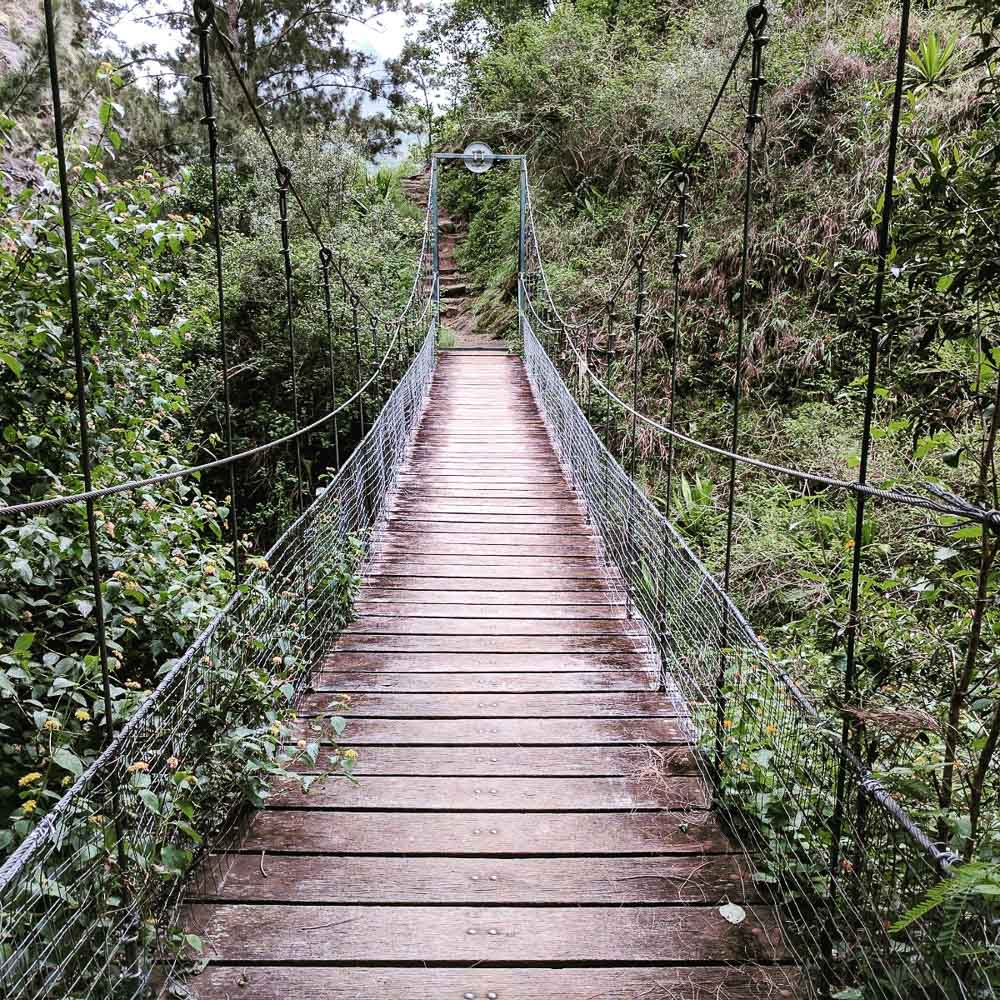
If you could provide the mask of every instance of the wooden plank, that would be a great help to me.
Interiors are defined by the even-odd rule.
[[[715,906],[572,907],[330,906],[233,905],[212,903],[192,905],[194,920],[205,928],[206,951],[215,961],[232,962],[529,962],[620,961],[626,949],[630,961],[689,962],[771,961],[787,958],[774,912],[768,907],[748,907],[746,920],[736,927],[724,919]]]
[[[322,663],[322,669],[360,672],[375,671],[455,673],[471,673],[496,671],[511,672],[531,672],[648,670],[649,663],[643,656],[636,654],[576,653],[544,654],[488,653],[477,651],[455,653],[451,652],[342,651],[330,654]]]
[[[438,530],[460,532],[471,531],[504,533],[511,530],[529,529],[544,530],[555,528],[573,534],[589,534],[590,530],[584,518],[577,513],[555,514],[520,514],[466,513],[434,510],[420,512],[396,511],[387,523],[387,531],[423,531],[427,525],[435,525]]]
[[[548,636],[562,639],[585,636],[606,637],[618,637],[639,634],[636,624],[621,619],[601,618],[593,619],[577,618],[564,620],[517,618],[464,618],[420,616],[407,617],[369,613],[354,620],[342,633],[344,637],[355,635],[418,636],[456,636],[491,637],[511,639],[519,637]]]
[[[387,541],[400,547],[411,546],[421,543],[429,547],[446,546],[449,552],[451,546],[478,546],[489,552],[503,548],[514,548],[520,551],[533,552],[539,549],[558,549],[564,553],[596,552],[596,546],[591,533],[568,534],[562,531],[517,531],[510,527],[504,532],[487,532],[440,530],[433,526],[425,526],[418,530],[408,531],[392,531],[386,537]]]
[[[318,672],[311,678],[311,689],[320,692],[392,692],[423,694],[439,693],[446,694],[469,693],[481,694],[577,692],[596,691],[649,691],[657,685],[655,676],[652,672],[596,670],[585,672],[452,673],[446,674],[434,673],[394,672],[390,673],[325,671]]]
[[[435,514],[425,513],[418,516],[395,515],[386,524],[387,531],[423,533],[429,531],[465,536],[472,534],[506,535],[511,532],[550,532],[555,528],[561,535],[591,537],[590,529],[581,517],[574,515],[553,516],[549,515],[540,515],[534,518],[524,516],[480,514],[461,514],[443,512]]]
[[[313,904],[410,904],[445,903],[454,905],[501,904],[582,904],[688,903],[719,904],[724,901],[755,902],[759,899],[749,868],[738,855],[719,855],[704,859],[697,857],[567,858],[529,859],[320,857],[309,855],[260,857],[245,854],[232,859],[232,866],[222,885],[200,892],[198,898],[257,903],[292,901]]]
[[[465,592],[506,594],[511,593],[536,595],[551,592],[555,595],[588,595],[580,599],[586,603],[596,600],[609,600],[605,580],[599,576],[554,580],[542,578],[506,578],[498,575],[482,578],[454,575],[444,579],[439,575],[425,576],[380,574],[371,571],[365,578],[366,589],[403,590],[457,595]]]
[[[500,855],[534,856],[710,854],[731,853],[733,848],[712,813],[689,810],[684,812],[592,813],[493,813],[341,812],[333,819],[322,811],[266,810],[255,813],[241,850],[257,854],[261,852],[406,856],[439,855],[459,856]]]
[[[356,775],[435,776],[518,777],[644,776],[643,780],[658,780],[660,776],[695,775],[697,768],[691,749],[684,746],[654,748],[598,745],[577,747],[407,747],[375,746],[362,748],[353,768]],[[337,769],[339,752],[336,748],[322,748],[316,766],[294,766],[293,770]]]
[[[381,651],[459,653],[575,654],[621,654],[638,652],[635,640],[627,635],[559,636],[496,636],[359,634],[343,634],[336,642],[333,651]]]
[[[620,777],[564,777],[560,778],[368,776],[353,782],[342,775],[315,781],[305,793],[298,782],[290,780],[276,785],[268,802],[274,808],[316,809],[415,810],[433,811],[480,810],[526,812],[571,810],[602,811],[707,808],[711,801],[700,778],[689,776],[659,778],[656,782],[637,781]]]
[[[424,606],[447,605],[463,607],[488,606],[529,606],[533,609],[558,607],[583,608],[583,617],[595,610],[624,614],[624,602],[612,602],[609,595],[603,592],[572,590],[532,591],[528,590],[446,590],[439,586],[427,589],[408,589],[404,587],[379,586],[366,583],[359,589],[355,603],[355,609],[361,609],[366,602],[385,604],[422,605],[414,609],[414,613],[426,613]]]
[[[389,615],[407,618],[448,618],[452,619],[479,618],[554,620],[562,621],[588,619],[593,620],[626,620],[625,607],[606,604],[579,604],[563,605],[489,602],[481,604],[474,601],[450,603],[399,601],[392,599],[374,599],[363,593],[353,607],[358,618],[373,616],[379,617]]]
[[[452,581],[464,578],[483,580],[531,580],[546,579],[560,588],[565,586],[564,581],[578,579],[604,581],[604,570],[596,561],[582,559],[564,560],[525,557],[455,558],[449,559],[431,556],[394,556],[373,560],[368,571],[371,576],[388,576],[409,578],[432,577]]]
[[[578,542],[555,539],[548,543],[532,544],[512,544],[500,541],[495,544],[467,543],[459,541],[443,541],[433,535],[426,538],[413,534],[397,534],[384,538],[375,551],[376,557],[388,558],[426,555],[456,557],[471,557],[477,560],[492,561],[497,558],[528,558],[562,560],[578,559],[592,561],[598,560],[598,549],[592,541]]]
[[[351,720],[341,742],[350,746],[389,744],[398,745],[525,745],[678,744],[686,742],[679,723],[671,719],[375,719],[355,718]],[[294,739],[305,738],[329,740],[330,728],[325,719],[297,719],[290,727]]]
[[[660,692],[639,691],[635,692],[586,692],[531,694],[511,693],[464,693],[444,694],[380,692],[351,694],[349,707],[333,714],[342,714],[352,721],[361,718],[479,719],[580,718],[606,719],[619,718],[673,718],[678,715],[677,706]],[[304,695],[298,709],[300,716],[329,716],[334,697],[329,693],[315,692]]]
[[[572,516],[580,516],[583,508],[575,501],[537,501],[523,500],[434,498],[423,500],[416,499],[407,501],[405,505],[397,504],[389,509],[396,513],[404,511],[414,516],[435,515],[444,513],[457,514],[483,514],[498,517],[513,514],[522,517],[544,516],[549,517]]]
[[[459,1000],[467,994],[479,1000],[494,996],[503,1000],[705,1000],[794,1000],[800,994],[796,971],[783,966],[685,966],[522,968],[491,968],[485,965],[462,968],[354,967],[328,968],[252,966],[212,966],[186,983],[196,1000],[273,1000],[283,996],[299,1000]]]

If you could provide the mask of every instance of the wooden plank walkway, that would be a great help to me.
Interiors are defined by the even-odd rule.
[[[332,692],[352,693],[346,743],[359,749],[358,785],[334,778],[304,795],[296,788],[280,789],[271,807],[258,813],[223,885],[191,905],[209,943],[210,965],[190,986],[200,1000],[422,1000],[600,1000],[792,997],[795,981],[772,909],[760,900],[746,866],[715,821],[670,701],[656,690],[630,623],[604,581],[591,531],[556,459],[518,359],[497,353],[443,353],[428,408],[379,546],[360,592],[356,620],[335,645],[302,705],[298,727],[307,734],[326,711]],[[747,920],[733,926],[718,911],[730,900],[746,907]]]

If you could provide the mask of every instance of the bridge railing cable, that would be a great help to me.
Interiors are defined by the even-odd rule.
[[[403,308],[393,313],[363,298],[307,208],[262,116],[252,104],[254,120],[274,157],[294,418],[294,431],[243,451],[234,451],[230,400],[231,344],[227,338],[222,217],[218,194],[219,144],[208,38],[215,31],[227,54],[211,0],[195,0],[194,18],[212,187],[212,215],[226,455],[194,465],[175,464],[156,475],[99,486],[91,473],[87,385],[74,255],[73,217],[62,119],[52,0],[44,0],[66,259],[67,325],[74,347],[84,489],[72,494],[31,499],[0,508],[3,519],[31,517],[73,504],[85,505],[90,540],[95,632],[104,693],[105,748],[0,868],[0,995],[7,1000],[128,1000],[166,989],[175,969],[193,961],[190,907],[181,926],[180,909],[193,893],[216,884],[219,853],[238,841],[248,804],[265,794],[267,774],[285,754],[315,768],[319,748],[300,749],[290,718],[313,667],[348,619],[354,586],[377,534],[427,395],[434,365],[437,324],[437,275],[432,262],[431,205],[428,209],[413,281]],[[235,476],[230,475],[232,554],[236,585],[229,601],[115,733],[112,698],[123,693],[111,672],[103,626],[106,595],[96,527],[97,504],[123,494],[139,504],[177,480],[219,468],[231,472],[240,463],[291,444],[297,452],[297,514],[263,558],[244,557],[238,546]],[[297,294],[291,293],[290,212],[294,202],[318,248],[316,281],[331,367],[328,412],[303,423],[297,398]],[[307,483],[299,450],[308,435],[331,423],[334,430],[335,464],[328,482],[315,490]],[[338,419],[358,408],[362,437],[345,459]],[[346,396],[335,375],[347,362],[338,345],[347,339],[357,382]],[[329,729],[321,742],[335,744],[338,731]],[[246,86],[231,58],[226,59],[241,85]]]
[[[777,668],[729,596],[738,465],[855,496],[856,530],[860,531],[865,500],[877,500],[1000,531],[1000,511],[987,509],[930,483],[918,491],[872,487],[863,473],[855,482],[769,462],[740,452],[740,397],[752,251],[754,134],[759,123],[767,13],[763,2],[751,5],[740,56],[751,41],[748,103],[743,145],[745,164],[731,424],[728,447],[712,444],[676,430],[674,409],[680,329],[680,277],[686,250],[691,174],[683,170],[674,177],[676,228],[672,298],[670,400],[666,422],[640,412],[637,391],[642,372],[641,333],[647,321],[647,242],[632,257],[632,291],[620,282],[599,317],[571,323],[557,307],[546,277],[530,189],[526,201],[527,263],[519,279],[520,322],[529,379],[564,464],[587,506],[626,610],[644,621],[665,687],[675,692],[716,798],[785,918],[783,927],[812,994],[937,998],[996,995],[989,955],[998,953],[1000,920],[985,908],[968,913],[957,927],[928,918],[890,936],[889,924],[952,875],[957,857],[933,843],[859,758],[858,727],[847,711],[824,718],[783,671]],[[636,432],[639,425],[667,438],[669,494],[677,445],[723,458],[729,469],[725,562],[719,585],[646,492],[636,486]],[[880,314],[891,217],[894,157],[890,154],[882,205],[875,309]],[[881,324],[875,323],[870,338],[863,450],[868,450]],[[896,149],[909,0],[904,0],[889,148]],[[861,541],[856,537],[850,604],[848,663],[853,667],[859,618],[858,575]],[[614,325],[631,312],[631,351],[621,352]],[[603,375],[597,372],[595,342],[604,336]],[[855,682],[849,668],[843,704],[851,706]]]

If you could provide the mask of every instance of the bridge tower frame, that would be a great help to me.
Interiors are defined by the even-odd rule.
[[[518,163],[519,186],[518,282],[518,324],[523,316],[523,286],[525,278],[527,250],[526,246],[528,189],[527,184],[527,154],[497,154],[492,152],[472,151],[472,145],[461,153],[433,153],[431,157],[431,170],[430,191],[431,213],[432,264],[434,280],[434,307],[436,320],[440,325],[439,186],[440,169],[446,163],[456,161],[461,162],[468,166],[486,164],[491,165],[495,162]]]

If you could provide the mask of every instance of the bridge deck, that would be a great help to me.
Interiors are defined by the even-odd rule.
[[[588,523],[561,471],[518,360],[502,354],[443,354],[425,416],[383,539],[360,593],[357,619],[333,648],[302,707],[301,728],[308,731],[336,691],[352,693],[347,743],[359,749],[358,785],[336,778],[309,792],[286,790],[257,816],[223,886],[193,906],[210,943],[211,964],[191,985],[200,999],[409,1000],[448,998],[559,1000],[792,996],[793,988],[776,922],[712,815],[668,699],[655,691],[626,617],[606,585]],[[729,900],[746,906],[747,920],[731,925],[718,911]]]

